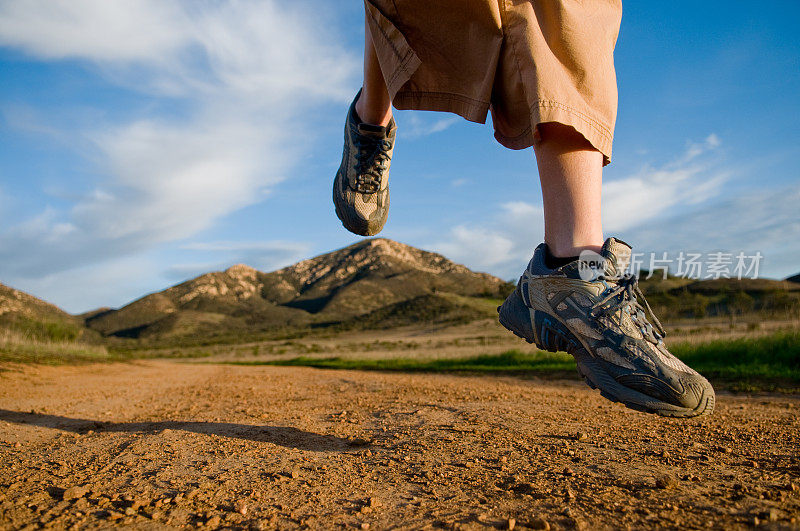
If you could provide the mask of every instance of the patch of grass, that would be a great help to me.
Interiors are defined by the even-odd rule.
[[[773,391],[800,392],[800,331],[777,333],[769,336],[731,340],[717,340],[702,344],[679,344],[671,347],[672,353],[716,383],[735,391]],[[510,350],[498,355],[489,355],[444,359],[389,358],[369,359],[358,359],[337,357],[313,358],[304,356],[283,360],[255,361],[238,361],[230,363],[245,365],[305,366],[332,369],[420,372],[460,372],[530,374],[576,375],[574,360],[568,354],[539,351],[531,353]]]
[[[744,338],[732,340],[716,340],[700,344],[679,344],[671,347],[672,353],[713,381],[718,380],[736,383],[730,387],[736,390],[748,390],[782,388],[787,385],[791,388],[800,389],[800,331],[791,331],[755,338]]]
[[[512,373],[546,373],[575,371],[575,362],[569,354],[539,351],[532,353],[523,353],[516,349],[504,352],[498,355],[481,355],[469,357],[438,359],[393,358],[359,359],[336,357],[323,358],[297,357],[285,360],[253,361],[238,361],[230,363],[246,365],[306,366],[333,369],[392,371],[413,372],[489,372]]]
[[[0,362],[46,364],[51,365],[105,361],[109,361],[109,354],[104,346],[94,345],[72,341],[57,341],[37,339],[29,336],[9,331],[0,331]]]

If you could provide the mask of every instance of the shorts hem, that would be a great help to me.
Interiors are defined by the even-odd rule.
[[[542,123],[555,122],[572,127],[579,133],[596,149],[603,154],[603,164],[606,165],[610,163],[612,152],[613,136],[611,129],[574,108],[555,101],[539,100],[531,108],[531,126],[518,135],[511,137],[495,131],[494,136],[501,145],[510,149],[519,150],[534,146],[538,143],[539,139],[538,131],[534,132],[536,126]]]
[[[611,159],[613,139],[612,129],[582,112],[576,109],[556,101],[540,100],[531,107],[531,123],[537,126],[541,123],[556,122],[572,127],[579,133],[596,149],[603,154],[603,165],[609,164]],[[534,145],[538,142],[538,131],[534,131],[533,139]]]
[[[391,103],[399,110],[415,110],[449,112],[457,114],[469,121],[478,123],[485,124],[490,104],[485,102],[457,94],[440,92],[418,91],[399,91]]]

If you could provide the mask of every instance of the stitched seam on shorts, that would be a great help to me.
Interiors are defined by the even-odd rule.
[[[390,78],[386,82],[387,86],[392,86],[396,80],[401,74],[405,74],[410,77],[411,73],[408,72],[408,64],[413,61],[416,56],[415,52],[411,49],[409,49],[404,57],[400,61],[398,65]]]
[[[535,107],[549,107],[558,108],[567,111],[576,115],[585,121],[590,126],[603,136],[610,140],[613,138],[609,130],[599,122],[586,114],[574,108],[556,101],[548,100],[538,100],[535,104],[531,106],[531,110]]]
[[[393,41],[384,30],[380,23],[380,21],[370,14],[371,17],[377,26],[379,30],[384,38],[386,42],[388,42],[396,57],[401,58],[403,57],[400,52],[396,47]],[[370,2],[373,7],[380,12],[380,10]],[[388,21],[385,16],[381,13],[384,19]]]

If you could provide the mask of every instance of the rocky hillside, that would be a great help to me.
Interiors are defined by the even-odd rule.
[[[505,281],[487,274],[474,272],[435,253],[428,252],[390,240],[378,238],[365,240],[345,248],[309,259],[275,272],[265,273],[244,265],[236,265],[222,272],[209,273],[137,300],[118,310],[107,310],[87,316],[87,325],[106,336],[156,338],[245,334],[280,328],[345,323],[380,310],[395,325],[414,320],[403,303],[425,297],[434,297],[452,313],[464,305],[453,301],[453,297],[498,296],[507,288]]]
[[[0,284],[0,331],[9,330],[31,339],[60,341],[79,339],[85,332],[82,320],[63,311],[57,307],[22,291]]]

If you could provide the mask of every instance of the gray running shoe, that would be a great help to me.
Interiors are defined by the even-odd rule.
[[[355,104],[361,94],[360,90],[349,109],[344,132],[344,148],[342,161],[333,183],[333,199],[337,215],[346,229],[358,235],[367,236],[375,235],[381,231],[386,221],[390,202],[388,183],[389,172],[397,128],[393,118],[386,127],[376,126],[361,122],[355,110]]]
[[[545,266],[545,243],[539,246],[514,291],[498,309],[500,323],[515,334],[544,350],[569,352],[576,359],[578,370],[592,388],[599,388],[603,396],[637,410],[675,417],[688,417],[712,413],[715,402],[715,393],[708,381],[669,352],[663,342],[664,330],[647,303],[634,275],[624,273],[630,261],[631,247],[619,240],[608,238],[594,261],[587,260],[584,254],[576,261],[552,270]],[[652,317],[652,325],[647,319],[646,312]]]

